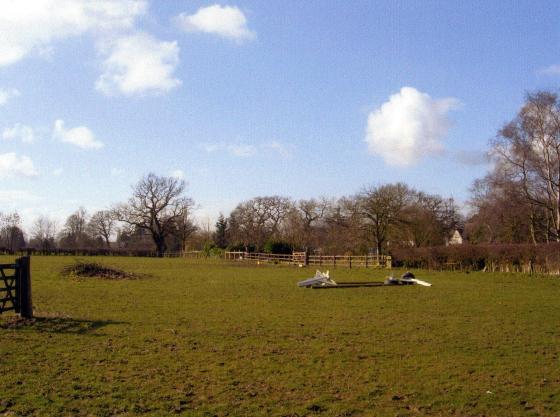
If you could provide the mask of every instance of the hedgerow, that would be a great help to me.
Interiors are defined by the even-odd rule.
[[[560,275],[560,243],[538,244],[540,245],[520,244],[470,245],[470,244],[413,248],[396,248],[391,251],[394,265],[410,268],[445,269],[478,270],[490,271],[555,273]]]

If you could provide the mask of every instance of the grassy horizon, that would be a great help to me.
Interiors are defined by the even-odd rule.
[[[136,280],[71,279],[61,274],[63,267],[74,262],[74,257],[32,257],[33,299],[37,319],[30,325],[13,324],[11,315],[0,316],[0,416],[166,416],[175,414],[193,416],[306,416],[555,416],[560,408],[559,320],[560,279],[513,274],[433,272],[417,271],[418,277],[433,283],[433,287],[374,287],[315,291],[296,287],[297,281],[314,275],[314,268],[255,266],[178,259],[91,257],[92,261],[151,276]],[[331,277],[340,281],[383,280],[387,270],[331,269]],[[14,259],[0,256],[0,263]]]

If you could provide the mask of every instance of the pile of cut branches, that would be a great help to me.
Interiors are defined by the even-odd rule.
[[[93,262],[88,262],[78,261],[73,264],[65,266],[62,271],[63,275],[74,278],[96,278],[117,280],[136,279],[142,278],[142,275],[133,273],[110,267]]]

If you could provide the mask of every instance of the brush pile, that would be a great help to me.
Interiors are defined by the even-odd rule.
[[[74,278],[96,278],[116,280],[128,280],[141,278],[141,276],[115,268],[102,265],[98,263],[79,261],[73,264],[65,266],[62,271],[63,275]]]

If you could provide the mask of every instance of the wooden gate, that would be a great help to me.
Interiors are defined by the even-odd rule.
[[[307,265],[307,252],[293,252],[292,255],[292,259],[294,264],[297,265]]]
[[[33,316],[32,306],[31,289],[30,258],[28,256],[19,258],[12,264],[0,264],[0,314],[6,311],[12,310],[21,315],[21,317],[30,318]]]

